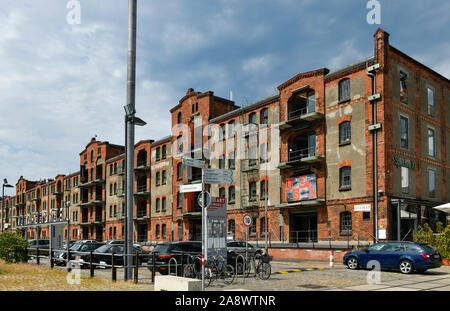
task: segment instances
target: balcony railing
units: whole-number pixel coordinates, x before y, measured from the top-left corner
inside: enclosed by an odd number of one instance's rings
[[[312,146],[304,149],[300,149],[289,151],[288,158],[288,160],[289,162],[303,159],[304,158],[311,157],[316,155],[316,146]]]
[[[143,210],[137,210],[136,217],[139,218],[145,217],[147,216],[147,212],[146,209],[141,209]]]
[[[137,163],[137,167],[146,167],[147,165],[147,161],[138,161]]]
[[[318,238],[317,234],[317,230],[303,230],[299,231],[290,231],[289,234],[289,241],[292,243],[302,243],[317,242]]]
[[[136,193],[147,192],[147,185],[145,184],[143,185],[137,185],[136,189]]]

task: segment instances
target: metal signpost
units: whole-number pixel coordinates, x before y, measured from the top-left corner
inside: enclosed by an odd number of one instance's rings
[[[201,194],[199,198],[199,204],[202,208],[202,291],[205,291],[205,284],[204,280],[205,274],[205,261],[208,257],[208,223],[207,221],[208,213],[207,209],[212,200],[209,194],[205,190],[205,184],[233,184],[233,171],[229,170],[205,168],[205,161],[184,157],[182,160],[183,165],[200,168],[202,171]],[[188,186],[184,184],[183,191],[188,192],[195,192],[191,189],[198,189],[198,186],[192,185]],[[209,195],[209,203],[206,199],[205,195]]]
[[[249,214],[245,214],[243,218],[243,223],[246,228],[246,244],[245,255],[246,263],[248,260],[248,231],[250,226],[251,228],[253,222],[252,218]]]

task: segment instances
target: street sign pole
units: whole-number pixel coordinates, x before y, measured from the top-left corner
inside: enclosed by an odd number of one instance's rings
[[[206,240],[206,230],[207,232],[206,225],[206,209],[204,208],[205,204],[205,186],[204,179],[205,171],[202,167],[202,202],[201,206],[202,210],[202,223],[203,221],[202,227],[203,231],[202,238],[202,291],[205,291],[205,258],[206,248],[207,248],[205,244]]]

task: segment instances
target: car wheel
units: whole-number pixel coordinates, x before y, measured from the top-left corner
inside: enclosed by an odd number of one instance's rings
[[[413,266],[411,262],[412,261],[406,260],[402,260],[399,264],[399,269],[401,273],[405,274],[409,274],[413,272]]]
[[[347,261],[347,267],[352,270],[356,270],[359,266],[359,263],[356,257],[350,257]]]

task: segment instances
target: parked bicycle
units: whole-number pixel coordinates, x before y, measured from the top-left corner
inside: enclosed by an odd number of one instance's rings
[[[263,280],[269,279],[271,274],[271,267],[270,263],[271,257],[267,255],[257,254],[253,256],[248,256],[246,261],[244,256],[236,257],[236,273],[248,278],[253,270],[254,275],[258,277]],[[243,258],[240,262],[239,258]]]
[[[235,275],[233,266],[229,264],[226,264],[224,259],[221,255],[216,257],[213,257],[213,259],[207,262],[205,268],[205,286],[209,286],[212,282],[220,278],[225,284],[229,285],[234,281]]]

